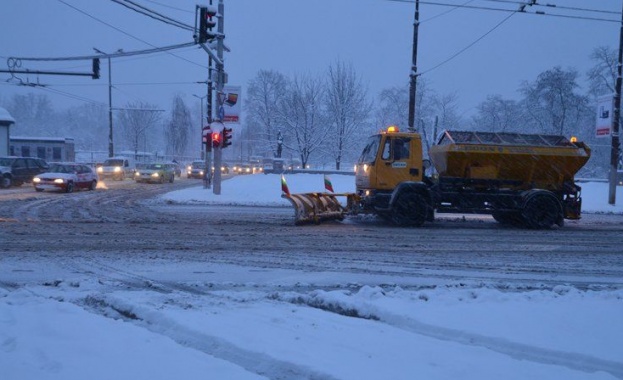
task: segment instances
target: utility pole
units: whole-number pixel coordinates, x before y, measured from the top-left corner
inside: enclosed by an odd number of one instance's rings
[[[113,132],[113,127],[112,104],[112,89],[111,66],[111,58],[107,56],[108,64],[108,90],[109,112],[109,128],[108,145],[109,157],[114,157]],[[93,48],[96,52],[106,56],[107,54],[97,48]],[[118,53],[122,52],[122,49],[118,49],[117,52]]]
[[[224,34],[224,5],[223,0],[219,0],[218,9],[217,42],[217,55],[218,59],[216,62],[216,86],[217,111],[218,113],[217,120],[223,122],[223,107],[224,101],[223,90],[225,79],[225,75],[223,61],[223,56],[224,46],[223,42]],[[221,194],[221,177],[222,155],[222,147],[220,146],[215,148],[214,153],[214,164],[215,168],[214,173],[214,181],[213,192],[216,196]]]
[[[419,19],[419,0],[415,0],[414,30],[413,35],[412,64],[410,76],[409,107],[408,126],[408,130],[412,132],[416,130],[414,125],[415,121],[416,99],[416,93],[417,75],[418,77],[417,68],[417,53],[418,41]]]
[[[619,46],[618,57],[617,76],[615,87],[613,121],[611,137],[611,160],[609,180],[609,204],[614,205],[616,202],[616,184],[618,163],[619,159],[620,139],[619,135],[622,82],[623,50],[623,10],[622,8],[621,18]]]

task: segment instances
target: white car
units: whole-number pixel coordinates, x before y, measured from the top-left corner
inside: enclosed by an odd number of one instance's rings
[[[47,172],[37,175],[33,179],[32,183],[36,191],[40,192],[46,190],[51,190],[62,191],[70,193],[77,189],[84,189],[93,190],[96,188],[98,179],[97,175],[89,166],[80,164],[70,163],[53,163]]]

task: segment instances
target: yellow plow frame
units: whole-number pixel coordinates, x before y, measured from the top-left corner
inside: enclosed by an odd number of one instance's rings
[[[282,198],[288,199],[294,207],[295,213],[295,225],[313,223],[318,224],[323,221],[332,220],[343,220],[345,215],[352,211],[359,198],[353,193],[319,193],[282,194]],[[337,199],[340,195],[347,197],[347,207],[343,206]]]

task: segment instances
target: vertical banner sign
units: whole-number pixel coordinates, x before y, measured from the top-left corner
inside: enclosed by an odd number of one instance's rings
[[[599,97],[597,103],[596,128],[596,137],[609,137],[611,133],[613,118],[613,96],[611,95]]]
[[[241,86],[231,86],[227,85],[223,87],[223,100],[222,104],[224,113],[222,119],[223,123],[239,123],[240,112],[241,108],[241,99],[240,95],[241,91]]]

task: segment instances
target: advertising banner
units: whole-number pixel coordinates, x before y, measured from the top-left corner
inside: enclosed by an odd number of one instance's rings
[[[611,135],[611,131],[613,118],[613,96],[611,95],[599,97],[597,104],[596,127],[596,137],[608,137]]]
[[[223,92],[219,98],[220,107],[219,108],[219,115],[221,120],[225,123],[240,123],[241,97],[240,98],[241,91],[241,86],[235,86],[225,85],[223,88]]]

